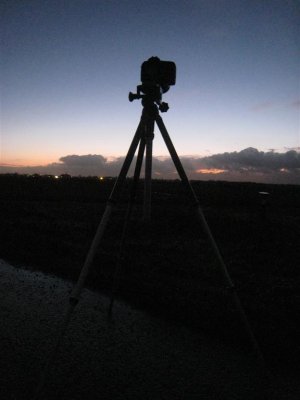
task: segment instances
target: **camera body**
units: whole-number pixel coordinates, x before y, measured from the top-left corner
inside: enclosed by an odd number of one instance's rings
[[[170,86],[175,85],[176,79],[176,64],[172,61],[162,61],[157,57],[152,57],[143,62],[141,68],[141,76],[142,86],[146,88],[153,86],[159,86],[164,94],[168,89],[169,91]]]
[[[142,99],[143,104],[154,102],[158,104],[160,111],[165,112],[168,110],[168,104],[162,102],[162,94],[169,90],[170,86],[175,85],[176,79],[176,63],[169,61],[162,61],[157,57],[152,57],[143,62],[141,66],[141,80],[142,84],[137,86],[137,93],[135,94],[131,92],[129,94],[129,102],[138,99]]]
[[[172,86],[170,85],[175,85],[176,79],[176,63],[169,61],[162,61],[157,57],[151,57],[146,61],[142,63],[141,68],[141,80],[142,84],[149,85],[158,85],[162,87],[162,88]]]

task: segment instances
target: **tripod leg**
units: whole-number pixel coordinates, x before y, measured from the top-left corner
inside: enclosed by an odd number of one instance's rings
[[[145,142],[144,138],[141,138],[140,145],[137,158],[134,176],[133,184],[130,195],[130,200],[129,207],[131,208],[135,199],[138,183],[140,176],[142,164],[144,156],[145,148]]]
[[[131,164],[135,153],[139,143],[142,137],[143,125],[144,123],[142,119],[141,119],[127,154],[120,172],[116,182],[112,191],[109,198],[109,201],[116,201],[120,189],[123,184],[126,177]]]
[[[113,306],[116,294],[118,290],[120,282],[120,276],[122,264],[122,257],[125,241],[128,235],[128,230],[129,222],[135,198],[143,160],[145,148],[145,142],[144,138],[141,138],[137,159],[136,164],[129,202],[126,213],[120,242],[118,256],[114,275],[109,307],[108,314],[108,318],[111,318]]]
[[[190,196],[196,207],[198,218],[206,234],[217,259],[220,265],[224,280],[228,289],[232,295],[234,303],[239,314],[250,342],[263,369],[268,371],[266,368],[265,362],[255,337],[250,326],[244,310],[238,296],[234,285],[231,279],[218,247],[215,241],[195,193],[189,181],[169,135],[160,115],[156,116],[156,121],[169,152],[179,175]]]
[[[70,301],[76,303],[79,301],[79,297],[90,269],[97,250],[110,217],[111,211],[119,193],[121,187],[125,179],[129,169],[137,147],[141,137],[141,122],[140,122],[125,159],[119,175],[111,193],[104,212],[86,258],[84,265],[82,269],[78,280],[74,289],[71,294]]]
[[[151,216],[151,188],[152,166],[152,152],[153,140],[153,136],[151,137],[146,137],[146,151],[145,172],[145,177],[144,198],[144,209],[143,213],[144,213],[143,217],[145,222],[150,222]]]

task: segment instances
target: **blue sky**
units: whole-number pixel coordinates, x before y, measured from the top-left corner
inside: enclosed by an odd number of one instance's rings
[[[13,166],[43,166],[58,162],[62,156],[97,154],[109,159],[125,155],[139,120],[142,108],[139,102],[128,103],[128,91],[133,91],[140,82],[140,64],[153,55],[177,64],[177,82],[164,97],[171,109],[162,117],[180,156],[206,157],[218,154],[240,152],[249,147],[265,152],[273,151],[281,153],[294,149],[299,152],[300,140],[299,122],[300,88],[299,80],[300,62],[299,27],[300,7],[298,1],[225,1],[219,0],[161,1],[105,1],[83,0],[19,1],[12,0],[2,2],[2,19],[3,33],[1,67],[1,164]],[[157,129],[153,154],[160,156],[168,155]]]

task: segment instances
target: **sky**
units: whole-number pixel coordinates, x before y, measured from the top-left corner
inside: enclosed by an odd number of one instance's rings
[[[300,34],[300,2],[295,0],[179,0],[130,0],[117,1],[85,0],[3,0],[1,4],[2,33],[1,52],[1,172],[73,174],[80,175],[117,175],[140,119],[142,108],[140,101],[128,102],[128,91],[135,91],[140,81],[140,65],[151,56],[175,62],[177,67],[176,85],[164,94],[163,100],[169,103],[170,110],[162,116],[175,147],[191,179],[248,180],[279,183],[300,183]],[[158,129],[155,128],[153,176],[167,178],[177,177]]]

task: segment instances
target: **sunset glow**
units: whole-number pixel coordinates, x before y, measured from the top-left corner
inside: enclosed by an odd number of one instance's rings
[[[213,168],[209,169],[198,169],[196,172],[200,174],[220,174],[228,171],[223,169],[218,169]]]

